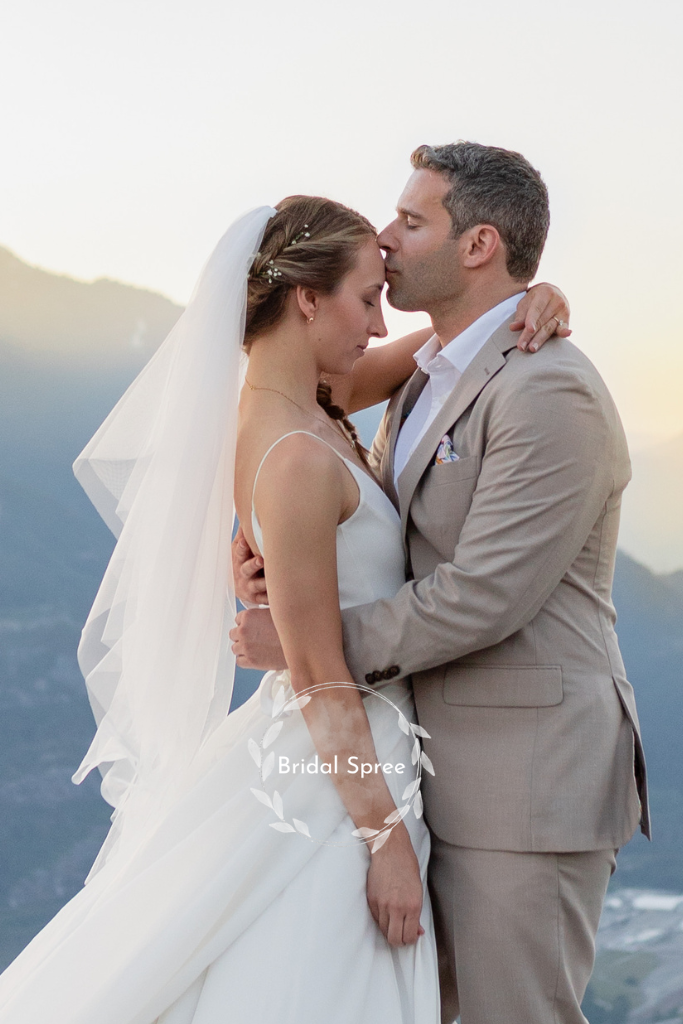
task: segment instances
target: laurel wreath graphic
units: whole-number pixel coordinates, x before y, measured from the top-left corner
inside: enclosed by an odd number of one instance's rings
[[[308,704],[315,693],[331,687],[342,687],[359,689],[382,699],[393,707],[398,717],[398,726],[404,734],[412,737],[411,763],[416,766],[416,776],[406,787],[402,795],[403,804],[385,818],[383,829],[360,828],[352,831],[351,835],[365,844],[372,843],[371,854],[382,847],[397,824],[404,819],[411,809],[418,820],[423,816],[423,802],[421,792],[422,775],[423,769],[431,774],[435,774],[432,762],[422,748],[420,738],[431,738],[429,733],[421,726],[408,720],[400,709],[384,694],[371,688],[346,682],[334,682],[314,685],[288,698],[285,687],[281,686],[274,697],[271,715],[273,721],[264,732],[259,745],[253,737],[248,739],[248,750],[259,771],[262,788],[250,788],[255,798],[275,813],[278,820],[270,823],[270,827],[282,833],[298,833],[315,842],[306,822],[294,817],[290,821],[286,818],[281,794],[276,789],[270,797],[263,785],[274,769],[275,761],[275,750],[268,751],[279,735],[284,725],[284,719],[296,710],[300,710]]]

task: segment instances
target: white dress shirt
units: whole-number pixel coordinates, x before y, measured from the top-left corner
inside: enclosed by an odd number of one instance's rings
[[[428,379],[415,404],[399,432],[394,453],[394,479],[395,485],[408,460],[431,425],[437,414],[471,362],[489,338],[514,312],[525,291],[508,298],[489,310],[442,348],[435,334],[413,355],[418,367],[428,375]]]

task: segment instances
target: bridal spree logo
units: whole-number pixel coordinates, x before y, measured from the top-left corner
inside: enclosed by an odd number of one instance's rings
[[[248,739],[248,750],[259,771],[261,788],[250,788],[256,799],[273,811],[278,820],[270,823],[270,827],[284,833],[298,833],[313,841],[325,843],[312,836],[307,822],[295,817],[287,819],[282,795],[275,789],[270,796],[265,787],[266,780],[276,771],[282,775],[331,775],[339,772],[339,760],[336,754],[330,762],[321,762],[317,752],[312,758],[296,760],[285,754],[276,755],[275,749],[270,750],[283,728],[285,719],[308,704],[317,693],[334,688],[351,688],[360,690],[388,704],[396,714],[398,727],[410,740],[410,760],[416,774],[403,790],[401,799],[403,803],[384,820],[384,827],[380,829],[362,827],[351,832],[350,842],[372,843],[371,853],[376,852],[387,841],[392,830],[412,810],[416,818],[421,818],[423,813],[421,789],[423,769],[434,775],[432,762],[422,748],[419,738],[432,738],[423,727],[409,721],[398,706],[379,690],[346,682],[320,683],[294,694],[289,686],[281,686],[274,697],[271,712],[272,722],[266,729],[259,744],[253,737]],[[405,763],[361,762],[358,757],[347,757],[347,773],[362,779],[371,774],[383,773],[401,775],[409,770]]]

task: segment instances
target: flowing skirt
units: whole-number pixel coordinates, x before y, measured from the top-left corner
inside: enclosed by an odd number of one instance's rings
[[[411,809],[405,817],[423,877],[425,896],[421,922],[426,932],[413,947],[390,948],[371,917],[365,894],[369,849],[351,836],[354,827],[328,774],[291,772],[293,763],[310,763],[316,754],[301,711],[291,711],[270,747],[276,767],[263,782],[254,755],[272,721],[273,697],[289,685],[286,673],[267,673],[257,693],[225,721],[212,738],[184,792],[145,844],[123,860],[113,856],[0,976],[0,1024],[184,1024],[250,1024],[270,1020],[286,1024],[439,1024],[438,972],[431,911],[426,885],[430,835]],[[392,704],[372,695],[364,698],[380,762],[406,765],[405,773],[385,775],[398,807],[415,772],[410,760],[414,739],[399,728],[397,707],[409,722],[415,721],[412,697],[404,683],[389,683],[380,691]],[[253,789],[267,795],[270,806],[254,794]]]

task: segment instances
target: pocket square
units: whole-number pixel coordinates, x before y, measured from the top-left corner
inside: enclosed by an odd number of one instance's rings
[[[440,441],[435,458],[435,464],[441,464],[458,461],[459,457],[453,448],[451,440],[449,436],[445,434]]]

